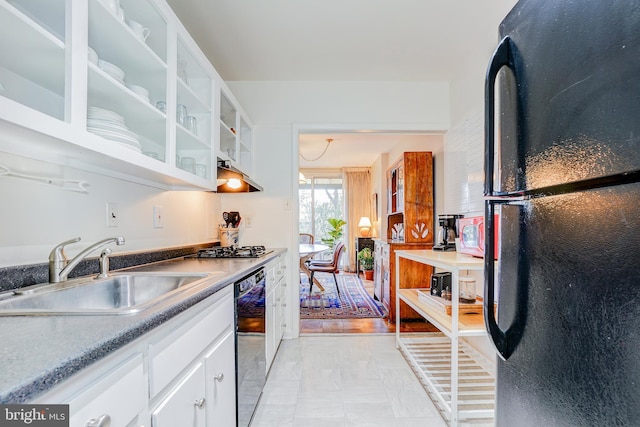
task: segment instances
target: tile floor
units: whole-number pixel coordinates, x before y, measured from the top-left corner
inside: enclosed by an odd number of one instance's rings
[[[341,335],[318,334],[313,336],[304,336],[294,340],[284,340],[281,344],[251,426],[256,427],[341,427],[414,427],[445,427],[446,424],[409,367],[395,346],[395,336],[391,334],[380,335],[347,334]]]

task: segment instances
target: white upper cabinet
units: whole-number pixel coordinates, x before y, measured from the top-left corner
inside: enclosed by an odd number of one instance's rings
[[[68,157],[74,158],[74,166],[114,176],[123,176],[165,189],[216,189],[216,159],[232,160],[237,168],[250,175],[252,164],[252,136],[250,122],[230,93],[222,94],[226,88],[219,75],[163,0],[0,0],[0,130],[13,137],[0,142],[0,150],[55,163],[67,164]]]
[[[0,95],[39,112],[60,120],[65,120],[65,0],[14,0],[0,2]]]
[[[218,156],[221,160],[230,160],[236,168],[251,176],[253,166],[252,159],[252,127],[249,120],[232,99],[232,95],[224,90],[221,89],[219,103],[219,146],[217,150]]]

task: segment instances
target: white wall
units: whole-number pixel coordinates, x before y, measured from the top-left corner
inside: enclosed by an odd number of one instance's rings
[[[50,176],[89,181],[88,194],[67,191],[45,183],[4,176],[0,176],[0,193],[2,197],[0,245],[0,267],[40,263],[47,263],[50,250],[60,242],[81,236],[82,241],[67,247],[66,253],[72,256],[90,244],[107,237],[122,235],[126,240],[125,246],[113,246],[114,253],[160,248],[205,242],[217,237],[214,218],[220,217],[219,195],[197,191],[165,191],[92,173],[36,161],[0,152],[0,163],[15,171],[37,176]],[[117,202],[120,212],[119,227],[106,227],[106,202]],[[163,206],[164,228],[153,228],[153,205]]]

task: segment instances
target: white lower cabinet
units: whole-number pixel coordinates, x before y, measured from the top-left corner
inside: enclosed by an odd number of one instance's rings
[[[181,325],[149,346],[149,375],[150,393],[153,402],[152,417],[152,427],[164,427],[187,426],[199,427],[210,426],[230,427],[235,426],[235,366],[234,311],[232,295],[230,294],[209,309],[198,314],[194,319]]]
[[[205,411],[207,402],[205,396],[205,369],[203,363],[197,363],[188,373],[162,402],[152,413],[152,427],[173,427],[180,426],[201,427],[205,427]]]
[[[207,427],[219,426],[223,427],[228,426],[235,426],[236,419],[235,402],[236,391],[235,376],[235,358],[229,356],[229,354],[233,355],[235,351],[234,334],[230,332],[219,344],[215,345],[205,357],[205,388]]]
[[[108,373],[70,401],[70,427],[106,426],[108,421],[113,426],[128,426],[146,407],[146,400],[144,383],[143,358],[141,354],[137,354],[115,368],[112,372]]]
[[[32,403],[70,403],[70,427],[106,426],[119,427],[175,427],[179,426],[202,427],[236,427],[236,413],[234,315],[233,286],[229,286],[117,351],[88,367]]]
[[[267,373],[274,358],[280,343],[283,337],[286,326],[286,274],[285,276],[286,265],[285,261],[281,255],[267,267],[265,307],[266,325],[265,331],[266,337],[266,359]]]

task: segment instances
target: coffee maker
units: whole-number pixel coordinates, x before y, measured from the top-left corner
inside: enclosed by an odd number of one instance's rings
[[[464,215],[450,214],[438,215],[438,221],[440,228],[441,226],[438,236],[438,240],[437,244],[433,246],[433,250],[448,251],[455,251],[455,238],[457,238],[457,220],[464,217]]]

